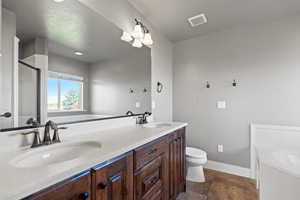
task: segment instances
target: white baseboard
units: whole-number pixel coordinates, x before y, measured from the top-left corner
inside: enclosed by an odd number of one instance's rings
[[[214,161],[208,160],[207,164],[203,167],[210,169],[220,171],[222,172],[245,177],[250,178],[251,172],[250,168],[246,168],[234,165],[228,164],[223,163]]]

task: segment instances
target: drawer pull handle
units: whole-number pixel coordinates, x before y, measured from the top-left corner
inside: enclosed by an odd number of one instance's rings
[[[154,149],[150,151],[149,150],[148,155],[151,155],[157,152],[157,149]]]
[[[89,197],[90,196],[88,192],[83,192],[85,193],[81,193],[79,196],[79,198],[83,200],[87,200]]]
[[[107,187],[107,183],[105,182],[101,182],[97,185],[102,189],[105,189]]]

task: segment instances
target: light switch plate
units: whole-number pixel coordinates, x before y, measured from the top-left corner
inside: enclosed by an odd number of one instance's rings
[[[136,102],[136,108],[140,108],[141,107],[141,103],[140,102]]]
[[[218,152],[222,153],[224,149],[223,150],[223,145],[218,145]]]
[[[220,109],[226,109],[226,101],[218,101],[217,104],[217,108]]]
[[[152,101],[152,109],[155,109],[156,108],[156,104],[155,101]]]

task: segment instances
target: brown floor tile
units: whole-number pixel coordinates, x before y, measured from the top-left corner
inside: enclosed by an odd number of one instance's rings
[[[187,192],[179,196],[177,200],[258,200],[258,195],[255,184],[254,180],[242,177],[224,173],[212,170],[206,169],[205,170],[206,183],[197,183],[187,182]]]

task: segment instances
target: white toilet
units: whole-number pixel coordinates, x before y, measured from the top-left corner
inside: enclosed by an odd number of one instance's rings
[[[186,179],[189,181],[194,182],[205,182],[205,178],[203,168],[204,164],[206,164],[207,160],[207,155],[205,151],[195,148],[190,147],[186,147],[186,153],[187,171],[187,175]]]

